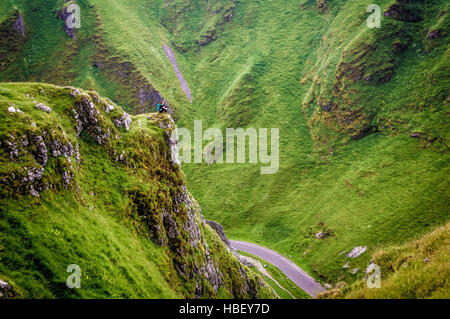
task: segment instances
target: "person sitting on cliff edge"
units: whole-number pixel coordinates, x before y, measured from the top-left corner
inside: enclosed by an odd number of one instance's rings
[[[156,108],[157,112],[162,113],[167,113],[167,111],[168,111],[166,106],[165,103],[166,102],[161,102],[163,103],[158,103]]]

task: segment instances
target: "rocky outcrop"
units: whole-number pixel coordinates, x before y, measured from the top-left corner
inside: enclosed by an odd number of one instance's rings
[[[197,298],[216,295],[221,287],[227,289],[236,297],[240,298],[244,296],[254,298],[258,296],[259,290],[265,287],[262,280],[255,280],[247,271],[237,258],[237,254],[230,246],[226,247],[219,238],[212,242],[207,240],[204,232],[210,232],[215,236],[217,235],[208,228],[199,206],[187,189],[184,182],[164,175],[160,181],[157,192],[148,192],[133,188],[127,191],[130,202],[131,215],[137,214],[145,226],[151,239],[157,244],[168,248],[172,257],[174,269],[182,279],[196,283],[192,294]],[[163,159],[157,157],[157,161],[163,165],[168,161],[173,172],[180,174],[180,167],[176,157],[178,152],[178,139],[174,133],[175,125],[170,115],[166,114],[153,113],[148,116],[149,121],[153,122],[164,131],[166,149],[171,153],[165,155]],[[218,223],[216,228],[221,229]],[[223,233],[222,239],[226,238]],[[162,201],[161,197],[167,199]]]
[[[220,37],[218,33],[222,28],[223,30],[224,25],[228,23],[232,20],[235,3],[232,3],[229,7],[223,8],[223,12],[221,12],[221,19],[211,28],[206,31],[207,32],[202,33],[196,41],[196,43],[199,47],[208,45],[210,43],[216,40]],[[214,12],[214,15],[218,14],[218,12]]]
[[[76,130],[78,137],[85,130],[98,144],[103,145],[107,144],[111,136],[110,130],[102,127],[99,120],[99,111],[95,107],[90,97],[86,95],[79,95],[78,101],[75,102],[76,109],[73,109],[73,116],[76,122]]]
[[[168,101],[162,95],[143,74],[136,66],[129,57],[124,56],[120,54],[114,49],[106,44],[107,42],[104,38],[100,16],[97,15],[97,21],[95,28],[92,32],[92,38],[89,39],[95,48],[95,53],[90,58],[89,62],[92,67],[99,70],[103,79],[114,84],[118,88],[115,95],[109,97],[122,105],[127,106],[127,110],[133,114],[140,114],[154,111],[158,103],[165,103],[169,105]],[[64,25],[65,31],[70,38],[75,39],[77,30],[72,24],[68,25],[67,21],[71,20],[72,12],[68,12],[68,8],[70,4],[76,4],[75,0],[65,0],[64,4],[58,13],[58,18],[64,21]],[[88,8],[82,10],[91,10],[94,14],[96,9],[93,5]],[[65,77],[63,80],[58,80],[57,83],[68,83]],[[56,76],[54,76],[50,79],[53,81]],[[172,114],[172,108],[168,109]],[[67,73],[71,73],[69,69]],[[79,46],[79,44],[73,44]]]
[[[69,21],[71,17],[75,17],[73,12],[68,10],[72,4],[76,4],[75,0],[65,0],[64,6],[61,9],[58,13],[58,18],[64,21],[64,26],[66,34],[71,38],[74,39],[76,38],[76,29],[74,26],[74,22],[76,21]]]
[[[327,83],[318,80],[326,76],[323,70],[318,70],[312,85],[310,94],[306,96],[303,105],[303,109],[308,118],[313,139],[319,142],[317,146],[329,144],[332,130],[342,137],[341,143],[347,143],[353,140],[358,140],[378,130],[374,120],[376,113],[373,109],[368,107],[370,100],[367,94],[363,94],[362,87],[369,89],[389,82],[395,74],[402,59],[402,55],[409,46],[412,40],[406,26],[391,19],[386,19],[383,26],[385,31],[381,33],[371,33],[371,29],[366,29],[367,37],[358,37],[343,49],[342,53],[333,66],[334,74]],[[324,51],[324,56],[328,55]]]
[[[231,246],[231,242],[230,241],[227,237],[224,231],[223,226],[218,223],[218,222],[210,220],[206,220],[205,222],[215,231],[221,240],[226,246],[229,251],[244,265],[248,267],[251,267],[257,265],[252,259],[245,256],[240,255],[236,249]]]
[[[0,196],[14,196],[30,194],[35,197],[40,197],[40,193],[59,184],[65,188],[69,187],[74,174],[73,157],[79,164],[80,158],[78,147],[74,148],[69,140],[64,137],[64,132],[60,135],[54,130],[44,129],[41,135],[29,131],[19,137],[12,134],[0,138],[0,148],[7,152],[11,161],[18,164],[25,161],[29,164],[9,172],[0,182],[3,185],[5,193]],[[48,178],[44,179],[44,173],[50,158],[57,159],[55,169],[60,172],[60,176],[56,179]],[[28,157],[34,159],[34,163],[30,163]]]
[[[206,225],[199,207],[184,185],[178,187],[178,192],[171,198],[171,205],[164,204],[162,208],[152,208],[147,204],[155,201],[151,194],[139,192],[135,190],[127,194],[131,199],[133,210],[138,213],[147,226],[152,240],[159,245],[169,248],[173,260],[173,264],[179,276],[187,280],[195,282],[194,297],[199,298],[213,294],[217,294],[220,288],[230,285],[230,278],[223,275],[230,271],[237,271],[239,277],[233,285],[238,287],[233,292],[234,296],[239,298],[245,296],[256,298],[261,287],[265,287],[264,283],[250,278],[246,271],[237,259],[233,260],[233,255],[226,255],[225,251],[220,251],[215,247],[215,253],[225,256],[220,259],[223,264],[219,263],[219,259],[215,259],[202,230]],[[222,246],[219,250],[225,250],[227,249]],[[229,267],[224,263],[229,262]]]
[[[180,166],[181,164],[178,158],[179,150],[179,143],[178,138],[175,133],[175,124],[170,114],[165,115],[157,113],[151,113],[148,117],[148,119],[156,122],[160,128],[164,130],[165,140],[170,149],[171,157],[171,162],[175,165]]]
[[[0,280],[0,299],[9,299],[14,297],[14,292],[12,288],[7,282]]]
[[[162,247],[159,251],[164,255],[164,274],[169,285],[186,286],[180,289],[187,298],[210,298],[225,295],[237,298],[256,298],[262,294],[269,297],[270,291],[262,279],[243,266],[238,260],[207,225],[202,215],[199,205],[188,191],[177,158],[178,139],[174,133],[175,125],[170,114],[150,114],[147,125],[151,130],[144,129],[140,124],[130,129],[132,118],[120,108],[107,99],[103,99],[94,92],[85,92],[72,87],[60,88],[49,86],[42,89],[40,85],[30,86],[30,90],[38,90],[46,98],[45,103],[52,107],[51,95],[56,97],[60,107],[54,107],[51,114],[41,112],[33,106],[23,104],[23,113],[10,113],[5,111],[8,130],[0,133],[0,161],[7,164],[0,166],[0,199],[15,198],[26,200],[33,205],[43,205],[50,198],[52,193],[67,189],[64,196],[73,197],[73,202],[84,206],[86,193],[94,193],[78,180],[87,169],[80,157],[78,141],[84,151],[95,150],[95,155],[83,153],[90,165],[96,165],[97,156],[101,165],[113,165],[122,171],[122,176],[133,176],[126,188],[119,191],[125,200],[123,208],[117,211],[126,221],[132,231]],[[29,195],[46,198],[32,200],[21,197]],[[71,123],[70,127],[61,128],[63,123]],[[156,134],[145,134],[157,130]],[[20,119],[20,126],[15,124]]]
[[[230,250],[232,249],[231,246],[231,244],[224,231],[223,226],[218,223],[214,221],[210,220],[206,220],[206,223],[218,234],[220,238]]]
[[[127,131],[129,131],[130,127],[130,125],[132,122],[130,115],[128,113],[124,112],[122,116],[119,118],[113,119],[114,123],[117,128],[123,128]]]

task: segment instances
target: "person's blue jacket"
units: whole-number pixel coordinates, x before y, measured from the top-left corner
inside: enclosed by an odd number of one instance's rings
[[[156,111],[159,112],[160,112],[162,108],[162,104],[157,104]]]

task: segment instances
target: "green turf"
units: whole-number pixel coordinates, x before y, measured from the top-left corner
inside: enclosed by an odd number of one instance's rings
[[[448,2],[442,0],[410,1],[404,5],[423,17],[420,22],[406,22],[383,16],[381,29],[368,30],[366,8],[372,1],[325,1],[328,10],[319,10],[316,1],[306,0],[288,2],[271,0],[225,1],[209,1],[206,7],[188,0],[142,2],[137,0],[128,1],[78,0],[86,26],[79,30],[78,40],[72,41],[64,34],[63,23],[55,18],[54,11],[60,4],[55,1],[39,1],[41,10],[36,11],[24,1],[10,0],[0,5],[3,10],[0,20],[9,17],[15,4],[25,15],[25,20],[33,31],[17,59],[0,76],[0,80],[39,80],[62,84],[74,84],[87,89],[94,89],[131,109],[127,102],[128,90],[106,74],[92,68],[93,37],[100,32],[102,43],[110,48],[109,54],[129,62],[169,100],[176,110],[178,126],[192,128],[194,120],[203,120],[204,127],[276,127],[280,129],[280,168],[278,174],[261,176],[259,165],[241,164],[187,164],[182,167],[187,176],[188,187],[199,202],[205,216],[223,224],[229,237],[263,244],[282,253],[292,255],[294,261],[323,283],[352,282],[363,277],[361,269],[355,276],[341,267],[348,261],[353,268],[364,269],[377,249],[388,245],[397,245],[448,222],[449,174],[448,140],[449,136],[448,106],[449,72]],[[161,48],[164,43],[177,48],[177,60],[193,94],[193,104],[189,105]],[[349,260],[344,253],[359,245],[368,246],[368,252],[355,260]],[[377,3],[384,13],[396,0],[382,0]],[[428,39],[428,31],[441,30],[438,39]],[[322,230],[332,235],[320,240],[313,235]],[[234,7],[231,21],[224,20],[224,13]],[[206,45],[197,45],[213,34],[216,39]],[[320,104],[332,103],[332,112],[324,111]],[[412,133],[421,138],[410,138]]]
[[[378,251],[374,254],[374,261],[380,268],[380,272],[381,278],[379,287],[369,288],[365,280],[358,281],[352,285],[339,289],[334,289],[320,296],[322,298],[343,298],[360,299],[364,298],[379,299],[448,299],[450,296],[449,281],[448,280],[450,268],[450,253],[449,246],[450,242],[449,225],[447,224],[415,240],[399,246],[386,247]]]

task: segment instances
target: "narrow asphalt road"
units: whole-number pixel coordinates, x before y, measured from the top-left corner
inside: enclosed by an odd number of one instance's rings
[[[270,249],[255,244],[239,241],[230,240],[231,246],[237,250],[249,253],[265,260],[279,269],[291,280],[299,287],[309,294],[311,296],[315,298],[319,293],[326,291],[323,287],[304,271],[291,261],[280,254]]]

